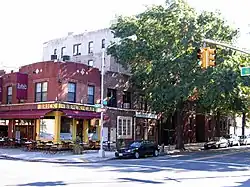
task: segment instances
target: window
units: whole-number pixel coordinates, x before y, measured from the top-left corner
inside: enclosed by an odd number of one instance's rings
[[[94,86],[90,86],[89,84],[88,89],[88,99],[87,104],[89,104],[93,105],[94,103],[94,97],[95,87]]]
[[[130,108],[131,102],[131,93],[126,91],[124,91],[123,98],[123,106],[124,104],[123,108]]]
[[[57,49],[54,49],[54,55],[57,55]]]
[[[101,48],[105,48],[105,39],[102,39],[101,44]]]
[[[12,102],[12,86],[8,86],[10,87],[7,87],[7,104],[11,104]]]
[[[76,102],[76,83],[68,83],[68,102]]]
[[[61,58],[65,55],[66,49],[66,47],[62,47],[61,50]]]
[[[208,130],[212,130],[212,120],[210,118],[208,121]]]
[[[117,127],[118,139],[128,139],[132,138],[132,117],[130,117],[118,116],[117,119]]]
[[[109,98],[108,101],[107,106],[112,107],[117,107],[117,94],[115,89],[111,89],[109,87],[107,90],[107,97]]]
[[[88,66],[93,67],[93,60],[88,60]]]
[[[73,54],[74,56],[81,55],[80,51],[81,49],[81,44],[77,44],[73,45]]]
[[[61,124],[60,133],[71,133],[71,128],[70,128],[72,124],[72,119],[67,118],[63,117],[61,117]]]
[[[88,49],[88,53],[93,53],[93,41],[91,41],[90,43],[89,41]]]
[[[48,84],[47,82],[43,82],[41,83],[36,83],[35,88],[35,102],[43,102],[47,101],[47,94]]]
[[[142,110],[147,111],[148,109],[147,101],[145,100],[143,96],[140,96],[140,98],[139,109]]]

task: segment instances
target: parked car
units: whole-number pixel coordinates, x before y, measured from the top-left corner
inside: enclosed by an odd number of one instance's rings
[[[245,135],[243,136],[239,136],[240,145],[246,145],[250,144],[250,137]]]
[[[228,141],[228,146],[237,146],[235,145],[239,146],[240,144],[239,137],[237,135],[233,135],[232,134],[224,136]]]
[[[209,141],[204,144],[204,149],[215,148],[219,148],[226,147],[224,148],[228,147],[228,140],[223,137],[215,137],[213,138]]]
[[[115,153],[116,158],[135,158],[137,159],[144,156],[148,155],[152,155],[157,157],[159,154],[159,149],[157,145],[153,142],[149,141],[133,141],[128,147],[124,148],[118,149]]]

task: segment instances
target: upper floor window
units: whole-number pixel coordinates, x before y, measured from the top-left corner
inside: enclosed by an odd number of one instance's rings
[[[48,82],[39,82],[41,83],[36,83],[35,86],[35,102],[43,102],[47,101],[47,96],[48,86]]]
[[[131,92],[124,91],[123,98],[123,108],[131,108],[131,105],[130,107],[131,103]]]
[[[77,44],[73,45],[73,54],[74,56],[81,55],[80,50],[81,52],[81,44]]]
[[[109,88],[107,89],[107,93],[108,101],[107,106],[112,107],[117,107],[117,93],[115,89],[111,89]]]
[[[68,102],[76,102],[76,83],[68,83]]]
[[[87,94],[88,99],[87,104],[89,104],[93,105],[94,103],[94,97],[95,87],[94,86],[90,86],[89,84],[88,89],[88,96]]]
[[[143,96],[140,96],[140,101],[139,105],[140,103],[139,109],[142,110],[147,111],[148,109],[147,101],[145,100]]]
[[[93,66],[93,60],[88,60],[88,66],[94,67]]]
[[[88,45],[88,53],[93,53],[93,41],[90,41]]]
[[[54,55],[57,55],[57,49],[54,49]]]
[[[62,47],[61,50],[61,58],[65,55],[66,49],[66,47]]]
[[[105,39],[102,39],[101,44],[101,48],[105,48]]]
[[[12,102],[12,86],[8,86],[7,89],[7,104],[11,104]]]

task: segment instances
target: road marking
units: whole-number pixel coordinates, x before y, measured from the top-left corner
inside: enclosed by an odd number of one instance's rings
[[[248,164],[241,164],[237,163],[223,162],[207,161],[190,160],[170,160],[172,161],[176,162],[175,163],[164,166],[165,167],[159,166],[150,166],[139,164],[127,164],[123,163],[117,164],[114,163],[114,164],[108,166],[122,166],[120,167],[126,166],[126,168],[129,167],[138,167],[143,168],[156,169],[167,170],[167,169],[172,167],[173,166],[183,164],[190,162],[193,163],[210,164],[215,164],[222,165],[233,166],[250,167],[250,165]],[[169,159],[168,161],[170,161]]]
[[[216,155],[204,157],[191,159],[192,160],[196,161],[209,159],[218,158],[226,156],[233,155],[246,152],[249,152],[249,149],[248,151],[245,150],[237,152],[229,153],[224,154],[224,153]]]
[[[195,160],[181,160],[184,162],[192,162],[197,163],[212,164],[227,165],[237,166],[250,167],[250,165],[248,164],[243,164],[235,163],[227,162],[223,162],[209,161]]]

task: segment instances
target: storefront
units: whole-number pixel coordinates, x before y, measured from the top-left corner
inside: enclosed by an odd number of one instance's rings
[[[135,116],[136,120],[135,132],[135,136],[137,140],[143,140],[141,139],[155,141],[157,142],[158,140],[158,119],[157,115],[152,113],[136,112]]]
[[[36,104],[35,109],[25,110],[14,110],[4,111],[0,112],[0,119],[5,120],[6,124],[8,124],[8,137],[13,138],[25,138],[48,141],[52,141],[56,143],[63,141],[74,141],[78,135],[83,142],[88,143],[89,139],[91,140],[100,141],[100,113],[96,112],[96,108],[80,104],[66,103],[46,102],[48,103]]]

